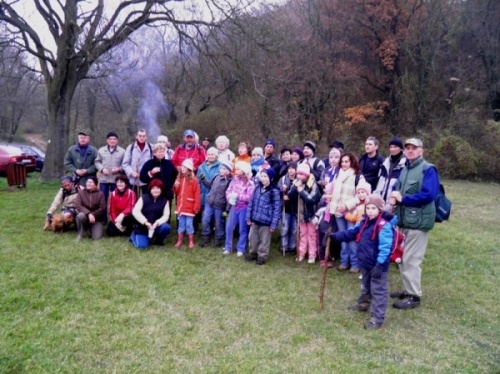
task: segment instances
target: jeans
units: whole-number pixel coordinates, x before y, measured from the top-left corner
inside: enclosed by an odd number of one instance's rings
[[[223,210],[221,209],[214,208],[208,204],[206,204],[203,212],[202,223],[203,228],[202,231],[202,237],[210,237],[211,231],[211,222],[213,217],[215,221],[215,238],[218,240],[222,240],[224,237],[224,222],[222,214],[223,214]]]
[[[100,183],[99,186],[101,192],[103,192],[105,199],[106,203],[108,200],[109,194],[115,190],[116,188],[116,184],[114,183]]]
[[[341,250],[340,259],[341,265],[349,267],[356,269],[359,269],[357,253],[357,244],[354,240],[348,243],[344,242],[341,245]],[[336,217],[337,226],[339,231],[344,231],[353,228],[356,224],[346,221],[344,217]]]
[[[194,234],[194,227],[193,223],[194,217],[190,216],[181,215],[179,216],[178,217],[178,228],[177,232],[180,234],[181,233],[186,233],[190,235]]]
[[[285,250],[292,250],[296,248],[297,224],[297,216],[288,213],[284,213],[284,218],[281,223],[281,248],[285,248]]]
[[[239,229],[239,237],[236,248],[238,252],[246,253],[246,246],[248,235],[249,228],[246,222],[246,217],[247,209],[246,207],[238,211],[232,206],[226,224],[226,231],[225,250],[232,251],[233,241],[233,233],[236,226],[238,225]]]

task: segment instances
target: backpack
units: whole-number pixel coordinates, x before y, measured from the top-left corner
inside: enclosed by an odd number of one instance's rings
[[[398,228],[393,226],[392,228],[393,232],[393,239],[390,251],[390,262],[401,264],[405,246],[406,236]],[[375,223],[375,227],[372,234],[371,239],[375,240],[382,228],[388,221],[382,218],[380,214]],[[356,242],[359,243],[361,235],[365,228],[368,222],[368,219],[365,219],[364,223],[361,229],[356,238]]]
[[[435,205],[436,211],[435,222],[440,223],[450,219],[451,212],[452,202],[446,197],[444,187],[441,183],[439,175],[438,173],[439,187],[439,191],[437,196],[435,200]],[[435,167],[434,165],[427,163],[423,169],[424,173],[429,167]]]

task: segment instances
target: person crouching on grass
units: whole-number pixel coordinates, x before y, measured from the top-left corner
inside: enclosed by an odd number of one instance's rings
[[[182,245],[184,234],[187,233],[189,238],[189,242],[188,247],[191,249],[195,247],[194,236],[194,227],[193,222],[194,218],[201,208],[201,195],[199,183],[193,172],[194,168],[194,165],[192,160],[188,158],[183,161],[180,168],[180,173],[175,182],[173,187],[176,198],[176,213],[178,216],[178,236],[177,241],[174,246],[178,248]]]
[[[259,181],[254,191],[247,210],[246,217],[247,224],[250,226],[249,239],[249,255],[244,259],[247,261],[256,261],[256,265],[261,265],[265,264],[268,258],[272,233],[276,230],[280,219],[281,209],[280,191],[276,185],[272,182],[275,175],[274,170],[270,168],[260,171]]]
[[[365,200],[365,206],[366,216],[353,228],[332,234],[332,239],[339,242],[349,242],[355,239],[358,243],[358,259],[362,274],[361,283],[361,294],[357,300],[357,304],[347,308],[354,311],[370,311],[371,316],[369,321],[364,325],[365,329],[374,330],[379,329],[384,323],[389,294],[388,271],[394,232],[393,227],[397,222],[397,217],[384,211],[385,203],[381,196],[372,193]]]

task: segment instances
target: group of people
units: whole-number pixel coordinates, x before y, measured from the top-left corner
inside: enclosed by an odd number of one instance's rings
[[[155,144],[149,144],[145,129],[139,129],[134,142],[124,149],[118,145],[118,135],[114,132],[107,133],[107,145],[97,149],[90,145],[89,133],[78,133],[78,143],[70,147],[65,157],[65,165],[70,175],[62,178],[61,187],[47,213],[48,220],[62,203],[64,211],[74,213],[79,242],[88,231],[93,240],[103,237],[105,223],[107,236],[139,234],[147,235],[152,244],[163,245],[170,231],[170,209],[174,202],[177,226],[176,248],[181,247],[187,234],[189,248],[195,248],[195,233],[200,219],[202,226],[200,247],[222,248],[223,255],[234,254],[260,266],[268,261],[272,234],[280,230],[280,251],[296,256],[296,261],[314,264],[318,259],[321,267],[333,267],[334,259],[339,261],[338,270],[361,275],[362,292],[352,310],[365,311],[370,309],[371,317],[365,328],[378,329],[383,325],[388,297],[399,299],[392,305],[399,309],[410,309],[420,306],[421,288],[421,264],[427,247],[428,235],[434,224],[435,208],[434,201],[439,190],[439,179],[436,168],[423,159],[423,143],[414,137],[405,141],[394,137],[389,143],[389,155],[386,159],[379,154],[379,140],[370,136],[365,143],[365,154],[358,158],[354,153],[346,151],[342,142],[333,141],[327,158],[316,157],[316,143],[307,140],[301,147],[291,148],[285,147],[276,155],[276,142],[272,139],[266,140],[263,147],[251,147],[248,141],[238,143],[236,156],[231,150],[227,136],[219,136],[215,141],[215,147],[209,147],[207,138],[199,145],[195,131],[184,130],[183,143],[172,150],[166,136],[160,135]],[[406,236],[406,247],[400,267],[403,290],[389,294],[388,274],[393,232],[396,224]]]

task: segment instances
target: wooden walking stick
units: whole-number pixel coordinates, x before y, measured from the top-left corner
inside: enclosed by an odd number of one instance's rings
[[[285,225],[286,216],[285,213],[285,203],[283,200],[282,217],[282,226]],[[285,255],[286,250],[285,246],[282,246],[282,251],[284,258],[286,254]],[[280,245],[282,245],[281,238],[280,236]]]
[[[329,250],[331,238],[331,228],[328,228],[327,232],[326,233],[327,237],[326,239],[325,258],[324,256],[325,261],[322,278],[320,288],[319,303],[320,301],[320,310],[323,310],[324,302],[324,294],[328,269],[327,260],[330,256]]]

